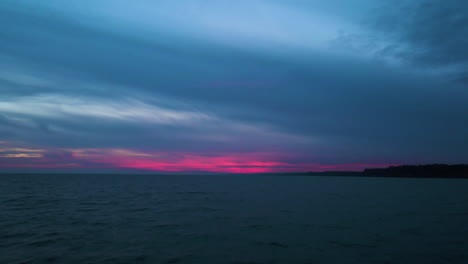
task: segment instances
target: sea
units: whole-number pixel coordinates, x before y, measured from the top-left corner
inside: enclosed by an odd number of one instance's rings
[[[215,264],[311,263],[363,264],[370,263],[393,264],[468,263],[468,179],[429,179],[272,175],[144,175],[2,174],[0,178],[0,263],[186,263]]]

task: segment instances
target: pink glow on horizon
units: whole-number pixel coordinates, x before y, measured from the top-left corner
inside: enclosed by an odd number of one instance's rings
[[[363,164],[359,163],[339,164],[301,163],[295,163],[280,161],[282,157],[273,153],[244,153],[220,154],[216,156],[210,155],[199,155],[180,153],[175,153],[176,158],[164,158],[165,153],[155,153],[154,156],[139,155],[130,157],[117,155],[101,156],[93,154],[94,161],[104,164],[108,164],[113,168],[129,168],[156,171],[181,172],[186,171],[201,171],[231,173],[259,173],[284,172],[331,171],[362,170],[366,168],[386,167],[393,164]]]
[[[138,169],[152,171],[170,172],[199,171],[227,173],[262,173],[285,172],[330,171],[344,171],[349,170],[356,171],[371,168],[385,167],[397,164],[371,164],[359,163],[337,164],[305,163],[290,162],[296,158],[305,158],[289,153],[273,153],[269,152],[247,153],[209,153],[205,154],[174,152],[148,152],[125,149],[104,149],[92,148],[70,149],[35,148],[35,152],[39,150],[42,156],[28,157],[28,148],[4,148],[4,153],[11,153],[0,158],[0,168],[24,168],[53,169],[57,168],[68,169],[94,169],[98,168],[117,169]]]

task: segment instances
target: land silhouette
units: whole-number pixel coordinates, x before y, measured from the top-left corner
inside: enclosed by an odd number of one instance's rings
[[[468,178],[468,165],[466,164],[451,165],[445,164],[429,164],[425,165],[410,165],[392,166],[385,168],[369,168],[362,171],[336,171],[314,172],[298,173],[302,175],[319,176],[351,176],[374,177],[391,177],[414,178]]]

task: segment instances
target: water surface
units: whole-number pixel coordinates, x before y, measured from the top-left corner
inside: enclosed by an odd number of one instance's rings
[[[0,175],[0,263],[242,263],[424,263],[468,263],[468,180],[337,177],[269,176],[225,176],[215,175],[193,176],[115,175]]]

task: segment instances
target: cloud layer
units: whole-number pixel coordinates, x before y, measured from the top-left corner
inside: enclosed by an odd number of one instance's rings
[[[461,163],[468,157],[468,92],[465,79],[468,71],[467,35],[467,9],[461,1],[418,0],[405,2],[399,6],[382,2],[359,0],[351,6],[338,1],[294,1],[272,0],[238,1],[144,1],[131,5],[124,1],[83,1],[77,6],[54,0],[36,2],[8,0],[0,3],[0,139],[5,146],[0,154],[0,168],[61,166],[65,168],[130,168],[169,171],[208,171],[239,172],[338,169],[359,169],[365,166],[383,166],[390,164],[436,162]],[[165,155],[180,159],[160,158]]]

